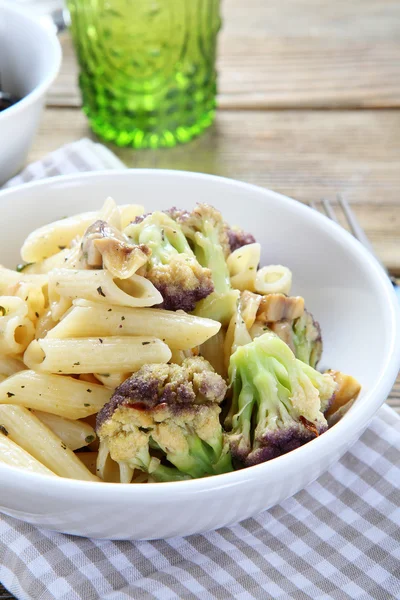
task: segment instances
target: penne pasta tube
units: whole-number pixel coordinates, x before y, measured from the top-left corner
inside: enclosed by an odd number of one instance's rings
[[[46,274],[55,268],[59,268],[64,266],[69,257],[71,253],[71,249],[60,246],[61,250],[52,256],[41,261],[34,263],[27,264],[23,269],[23,274]]]
[[[222,328],[214,337],[206,341],[200,348],[200,353],[212,366],[218,374],[225,378],[227,377],[227,371],[225,363],[224,348],[226,331]]]
[[[34,323],[44,311],[48,301],[48,294],[47,289],[48,279],[47,275],[34,275],[25,273],[21,273],[0,267],[0,294],[17,297],[27,303],[28,309],[27,315]]]
[[[54,433],[73,451],[84,447],[92,443],[97,437],[93,428],[88,424],[82,421],[66,419],[54,414],[38,411],[34,411],[35,415]]]
[[[22,247],[21,252],[22,259],[28,263],[36,263],[48,258],[58,253],[64,248],[69,247],[72,241],[78,236],[82,236],[87,228],[98,218],[98,212],[87,212],[53,222],[33,231],[26,239]]]
[[[5,295],[14,295],[18,287],[22,283],[29,283],[33,284],[37,287],[43,287],[47,285],[48,281],[47,275],[43,274],[32,274],[24,272],[19,272],[0,266],[0,294]]]
[[[240,307],[242,316],[247,328],[250,329],[256,320],[258,311],[263,297],[257,294],[248,291],[244,291],[241,295],[240,300]]]
[[[8,377],[16,373],[25,369],[26,368],[24,364],[21,360],[11,357],[6,357],[2,356],[0,359],[0,374]]]
[[[292,282],[292,273],[287,267],[280,265],[269,265],[258,270],[255,279],[255,291],[260,294],[279,293],[288,294],[290,290]]]
[[[132,373],[96,373],[95,378],[103,384],[107,388],[110,390],[114,390],[120,385],[128,378],[130,377]]]
[[[53,318],[51,309],[47,309],[47,311],[40,316],[36,323],[35,334],[35,338],[38,339],[45,337],[52,328],[56,325],[56,321]]]
[[[28,307],[26,303],[18,297],[10,296],[0,296],[0,353],[4,355],[17,355],[23,353],[34,337],[35,330],[31,320],[27,317],[28,311]]]
[[[145,210],[143,206],[139,205],[131,204],[126,205],[121,205],[119,206],[121,222],[121,231],[123,231],[131,222],[135,220],[136,217],[144,214]]]
[[[255,287],[255,280],[258,266],[260,261],[261,251],[261,246],[257,243],[253,243],[241,247],[236,250],[227,257],[227,263],[230,274],[230,279],[232,287],[243,291],[245,290],[254,291]]]
[[[149,280],[136,274],[125,280],[115,280],[110,273],[104,270],[84,270],[56,269],[49,273],[49,303],[57,302],[59,298],[77,299],[82,298],[99,303],[135,307],[147,307],[162,303],[163,299],[160,293]]]
[[[155,336],[165,341],[170,348],[186,350],[202,344],[208,339],[217,334],[221,326],[219,322],[209,319],[186,314],[182,311],[173,312],[160,309],[142,308],[123,308],[110,305],[99,305],[78,300],[74,303],[74,307],[48,335],[49,338],[87,337],[116,335],[138,335]]]
[[[96,475],[98,453],[96,452],[78,452],[80,453],[76,453],[76,457],[81,461],[92,474]]]
[[[0,404],[6,404],[10,403],[71,419],[81,419],[97,413],[110,399],[110,391],[99,384],[92,384],[69,377],[39,373],[28,370],[19,372],[0,383]]]
[[[121,230],[121,217],[119,208],[116,204],[112,197],[108,197],[105,202],[100,211],[96,219],[106,221],[110,225],[120,230]]]
[[[97,477],[93,476],[83,464],[78,460],[73,452],[66,446],[64,442],[47,427],[29,410],[20,406],[8,405],[0,405],[0,422],[7,431],[11,440],[20,446],[57,475],[64,477],[89,481],[98,481]]]
[[[41,372],[71,374],[90,373],[109,373],[134,372],[145,364],[154,363],[167,363],[171,357],[171,351],[165,343],[155,338],[149,337],[120,337],[92,338],[76,338],[66,339],[46,338],[32,342],[24,354],[24,362],[31,369]]]
[[[56,475],[12,440],[10,438],[8,432],[5,427],[0,425],[3,431],[3,434],[0,428],[0,463],[2,463],[17,468],[23,469],[30,472],[45,475],[55,476]]]

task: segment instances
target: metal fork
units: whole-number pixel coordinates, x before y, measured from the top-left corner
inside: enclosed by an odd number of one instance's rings
[[[389,277],[397,293],[400,299],[400,280],[398,281],[388,273],[388,270],[376,254],[365,232],[359,223],[347,200],[338,193],[337,198],[338,206],[340,207],[351,232],[356,239],[376,258]],[[340,223],[332,203],[325,198],[321,200],[322,212],[333,221],[340,225]],[[319,212],[320,212],[316,203],[312,201],[309,204],[311,208]]]

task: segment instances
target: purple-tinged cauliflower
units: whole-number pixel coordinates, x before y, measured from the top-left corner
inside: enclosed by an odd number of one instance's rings
[[[112,459],[122,466],[143,471],[149,474],[154,481],[169,481],[194,478],[232,471],[231,457],[228,444],[219,419],[221,410],[219,405],[225,397],[227,387],[225,382],[203,357],[185,359],[181,365],[146,365],[117,388],[111,399],[98,414],[96,428],[102,447],[106,446]]]
[[[170,310],[176,310],[181,309],[187,312],[193,311],[197,303],[211,294],[214,289],[211,272],[208,268],[200,265],[180,227],[173,219],[163,212],[153,212],[143,218],[139,217],[125,229],[125,233],[134,244],[143,245],[151,249],[151,255],[143,270],[142,274],[151,281],[163,297],[163,308]]]
[[[276,335],[269,330],[252,342],[237,349],[230,359],[229,376],[232,393],[230,409],[225,420],[225,428],[228,432],[232,455],[238,466],[249,466],[266,461],[288,452],[315,438],[327,429],[327,422],[323,414],[335,392],[336,384],[333,378],[328,374],[322,374],[298,360],[288,346]]]

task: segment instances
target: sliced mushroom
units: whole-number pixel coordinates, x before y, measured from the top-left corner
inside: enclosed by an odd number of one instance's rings
[[[133,245],[128,242],[121,232],[104,221],[98,220],[89,227],[83,237],[81,248],[81,258],[89,268],[101,268],[102,266],[109,271],[112,275],[121,279],[127,279],[137,272],[137,270],[145,264],[151,254],[151,250],[145,245]]]
[[[293,320],[302,316],[304,312],[304,299],[301,297],[293,297],[278,293],[274,293],[263,296],[257,313],[257,320],[264,322],[275,322],[283,320]]]
[[[332,420],[337,412],[340,411],[340,414],[344,414],[358,396],[361,389],[361,386],[356,379],[339,371],[329,370],[328,372],[334,379],[338,385],[331,405],[325,414],[328,419]],[[347,410],[343,410],[345,406]]]

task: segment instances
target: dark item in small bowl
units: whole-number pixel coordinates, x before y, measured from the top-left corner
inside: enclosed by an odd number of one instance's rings
[[[0,112],[10,107],[18,102],[19,102],[20,98],[8,93],[0,91]]]

